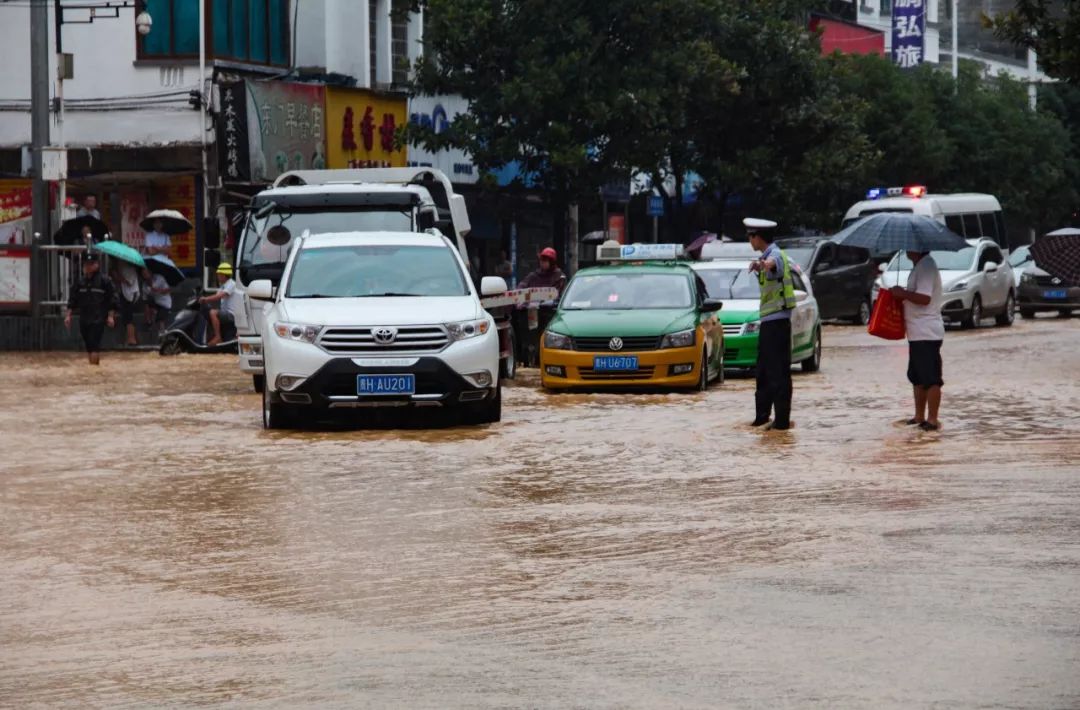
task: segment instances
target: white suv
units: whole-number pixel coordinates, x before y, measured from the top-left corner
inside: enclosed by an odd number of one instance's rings
[[[498,336],[493,318],[484,311],[458,250],[442,235],[420,233],[358,232],[321,234],[299,240],[290,255],[277,290],[268,280],[253,281],[248,288],[249,298],[268,302],[260,328],[266,376],[263,398],[263,420],[265,428],[289,428],[309,421],[330,410],[366,407],[434,407],[455,409],[469,423],[491,423],[501,420]],[[507,289],[500,277],[486,277],[481,284],[483,295],[497,295]]]
[[[943,288],[942,314],[946,322],[958,322],[965,327],[979,327],[984,318],[994,316],[998,325],[1011,326],[1015,319],[1016,294],[1012,268],[996,243],[988,238],[967,239],[969,246],[959,251],[935,251],[930,253],[940,271]],[[903,252],[896,254],[886,266],[874,289],[873,298],[882,286],[906,285],[912,265]]]

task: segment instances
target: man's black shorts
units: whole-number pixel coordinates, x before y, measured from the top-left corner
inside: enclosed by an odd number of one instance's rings
[[[81,334],[85,344],[87,352],[100,352],[105,325],[103,322],[90,323],[80,322],[79,326]]]
[[[942,371],[942,361],[940,352],[943,341],[915,341],[909,342],[909,362],[907,376],[912,385],[923,387],[943,386]]]
[[[138,301],[130,302],[122,297],[119,300],[119,308],[118,308],[122,325],[126,326],[134,322],[135,314],[135,309],[138,304]]]

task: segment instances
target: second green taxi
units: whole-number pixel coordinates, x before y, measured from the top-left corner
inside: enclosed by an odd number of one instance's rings
[[[717,316],[722,302],[708,298],[703,282],[687,263],[676,260],[682,249],[677,245],[604,245],[600,257],[611,262],[579,271],[567,286],[559,306],[541,340],[541,385],[550,389],[640,388],[645,387],[706,389],[711,381],[723,378],[724,331]]]

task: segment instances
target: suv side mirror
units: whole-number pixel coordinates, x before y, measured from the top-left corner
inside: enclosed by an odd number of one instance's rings
[[[259,279],[250,283],[247,289],[247,294],[251,299],[265,301],[271,301],[275,298],[273,283],[267,279]]]
[[[507,283],[502,277],[494,276],[484,276],[481,281],[480,290],[482,296],[494,296],[504,294],[508,289]]]
[[[984,271],[989,273],[991,272],[995,272],[999,269],[999,264],[992,261],[988,261],[984,266]]]
[[[721,300],[712,298],[705,298],[701,306],[701,311],[707,313],[717,312],[722,309],[723,303]]]

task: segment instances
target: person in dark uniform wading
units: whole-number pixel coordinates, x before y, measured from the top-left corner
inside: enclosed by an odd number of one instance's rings
[[[777,222],[747,217],[744,221],[752,248],[761,253],[761,257],[750,264],[750,271],[757,274],[760,286],[760,325],[755,395],[756,413],[752,426],[762,426],[769,422],[771,411],[775,414],[771,428],[777,430],[787,430],[791,427],[790,416],[792,393],[791,364],[791,314],[796,305],[791,263],[785,253],[774,244],[772,230],[777,226]]]
[[[64,320],[65,327],[70,330],[73,314],[79,313],[79,328],[87,350],[89,364],[98,365],[100,361],[100,347],[105,327],[114,328],[116,306],[115,291],[112,281],[100,273],[100,264],[98,254],[91,252],[84,257],[83,266],[83,275],[73,284],[67,306],[67,310]]]

